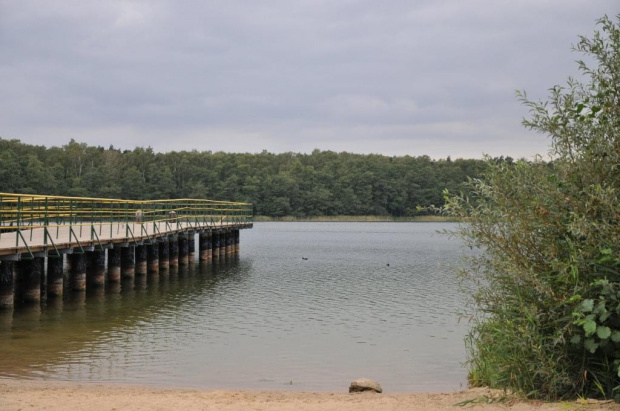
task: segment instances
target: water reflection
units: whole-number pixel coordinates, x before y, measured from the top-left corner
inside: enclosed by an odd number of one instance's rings
[[[30,378],[50,374],[50,368],[63,364],[68,371],[72,368],[69,364],[91,362],[96,358],[89,354],[84,358],[80,358],[100,342],[113,341],[115,336],[131,334],[131,328],[147,324],[155,317],[174,318],[183,310],[182,302],[200,295],[206,298],[222,276],[212,276],[214,270],[237,271],[240,267],[239,258],[230,258],[219,263],[217,269],[210,263],[193,264],[174,268],[162,274],[139,275],[132,279],[122,279],[121,283],[106,284],[106,287],[92,287],[80,292],[66,291],[63,298],[51,298],[41,305],[19,305],[11,310],[0,310],[0,368],[0,376]],[[96,378],[96,370],[92,376]]]
[[[209,388],[340,390],[353,379],[362,376],[377,378],[388,391],[425,391],[457,389],[465,382],[465,371],[459,367],[464,358],[463,339],[466,329],[454,313],[464,304],[452,271],[444,266],[459,261],[460,244],[434,233],[443,226],[436,224],[264,223],[243,234],[243,254],[210,263],[195,262],[147,274],[83,292],[66,292],[63,298],[50,299],[44,304],[0,312],[0,377],[47,378]]]

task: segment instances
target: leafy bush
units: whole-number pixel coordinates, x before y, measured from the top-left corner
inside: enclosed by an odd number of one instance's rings
[[[524,126],[551,137],[550,162],[537,158],[531,161],[497,162],[490,160],[484,178],[470,181],[468,195],[448,196],[445,209],[448,214],[468,220],[457,232],[471,245],[484,251],[474,258],[463,276],[476,282],[476,292],[472,295],[471,332],[467,339],[470,384],[512,389],[534,398],[557,399],[577,396],[620,397],[620,197],[620,29],[617,22],[605,16],[598,21],[599,30],[591,38],[581,37],[575,49],[597,64],[592,69],[583,61],[578,62],[585,82],[569,79],[566,86],[551,88],[548,102],[529,100],[524,92],[518,94],[530,111],[530,118],[524,121]]]

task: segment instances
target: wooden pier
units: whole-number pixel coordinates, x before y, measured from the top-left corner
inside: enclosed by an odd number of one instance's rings
[[[252,204],[193,199],[144,201],[10,194],[0,193],[0,307],[12,307],[16,302],[35,303],[50,298],[62,296],[64,290],[83,291],[88,287],[101,287],[108,283],[118,283],[122,277],[129,278],[189,264],[194,258],[197,249],[200,262],[218,261],[239,252],[240,230],[252,227]]]

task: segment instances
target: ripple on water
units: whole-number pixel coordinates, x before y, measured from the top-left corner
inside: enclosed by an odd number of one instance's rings
[[[214,265],[194,264],[161,278],[137,279],[135,284],[123,282],[120,291],[90,295],[82,300],[67,296],[60,306],[37,311],[17,309],[10,316],[0,314],[0,377],[51,378],[84,381],[101,381],[212,388],[342,390],[353,377],[368,376],[379,379],[389,392],[457,389],[465,383],[463,338],[466,330],[455,314],[464,304],[454,273],[445,266],[458,264],[462,251],[458,242],[434,233],[447,224],[332,223],[260,223],[252,230],[242,232],[242,255]],[[293,380],[295,385],[282,385]]]

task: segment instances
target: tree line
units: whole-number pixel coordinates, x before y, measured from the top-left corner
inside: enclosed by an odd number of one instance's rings
[[[314,150],[311,154],[287,153],[276,154],[265,151],[258,153],[237,153],[185,151],[157,153],[150,148],[138,147],[132,150],[122,150],[112,147],[92,146],[72,140],[62,147],[49,147],[25,144],[19,140],[0,139],[0,192],[133,199],[143,200],[170,198],[203,198],[254,203],[256,215],[303,217],[325,215],[388,215],[398,217],[427,213],[426,208],[432,205],[441,206],[444,201],[442,193],[445,188],[455,193],[462,189],[468,178],[477,178],[487,166],[483,160],[469,159],[432,159],[427,156],[401,156],[393,157],[375,154],[364,155],[351,153]]]

